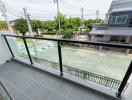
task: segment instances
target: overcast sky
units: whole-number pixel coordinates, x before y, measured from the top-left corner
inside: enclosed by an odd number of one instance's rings
[[[112,0],[59,0],[60,8],[60,12],[66,15],[67,16],[76,16],[80,17],[81,16],[81,12],[80,8],[83,7],[84,7],[84,18],[94,18],[96,13],[96,10],[99,10],[100,12],[100,17],[103,18],[105,13],[106,13],[109,8],[110,4],[111,4]],[[17,10],[16,12],[16,14],[18,10],[19,11],[23,12],[23,7],[26,7],[31,16],[31,17],[36,18],[43,20],[49,19],[55,16],[56,12],[56,3],[55,5],[54,0],[1,0],[4,2],[9,6],[12,8],[12,9],[9,10],[15,9],[13,10]],[[14,18],[20,17],[19,16],[19,12],[15,17],[15,13],[14,15],[8,15],[10,20]]]

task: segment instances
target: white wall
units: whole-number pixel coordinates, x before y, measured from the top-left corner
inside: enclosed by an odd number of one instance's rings
[[[9,60],[11,57],[11,55],[6,43],[4,39],[1,35],[2,33],[0,31],[0,65],[4,63],[5,63],[5,61]]]
[[[96,35],[92,35],[91,40],[92,41],[97,42],[101,42],[101,41],[105,42],[110,41],[110,36],[107,36],[103,35],[103,37],[96,37]]]

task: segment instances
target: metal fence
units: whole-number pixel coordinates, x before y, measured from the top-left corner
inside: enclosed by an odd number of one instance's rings
[[[114,90],[118,90],[119,87],[121,83],[121,81],[119,80],[114,79],[104,76],[90,72],[79,69],[73,67],[67,66],[63,64],[63,71],[71,75],[73,75],[79,78],[93,82],[98,83],[98,84],[106,86]],[[34,57],[32,57],[36,62],[40,63],[44,63],[45,65],[53,68],[59,70],[59,64],[54,62],[43,59],[38,58]]]

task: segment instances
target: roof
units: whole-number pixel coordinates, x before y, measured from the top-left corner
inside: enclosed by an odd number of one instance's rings
[[[106,30],[98,30],[94,28],[92,30],[90,33],[90,34],[99,35],[113,35],[126,36],[132,36],[132,28],[130,27],[108,27],[108,29]]]
[[[112,1],[111,5],[108,11],[107,15],[110,15],[111,12],[115,12],[124,11],[132,11],[132,0],[114,0],[116,1]]]
[[[125,8],[117,8],[112,10],[112,14],[114,12],[121,12],[132,11],[132,7],[129,7]]]

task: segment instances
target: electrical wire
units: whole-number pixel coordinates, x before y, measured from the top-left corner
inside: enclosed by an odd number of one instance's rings
[[[80,7],[75,7],[67,3],[63,0],[61,0],[61,4],[62,3],[73,9],[80,10],[81,8],[82,7],[79,8]],[[96,10],[88,10],[90,8],[87,8],[83,7],[83,9],[87,9],[88,12],[89,11],[98,11]],[[68,0],[68,2],[69,2],[69,1]]]
[[[15,9],[4,3],[4,5],[6,9],[11,10],[15,12],[20,14],[24,14],[24,13]]]
[[[74,7],[67,3],[62,0],[61,1],[60,3],[62,3],[69,7],[70,8],[78,10],[80,10],[80,8],[78,8]]]
[[[23,15],[12,11],[12,10],[8,10],[5,12],[9,13],[7,12],[12,13],[18,16],[25,16]]]
[[[74,7],[71,5],[67,3],[63,0],[60,1],[60,6],[65,8],[65,10],[69,10],[67,11],[72,12],[72,14],[68,14],[62,13],[65,15],[71,17],[81,17],[81,8]],[[36,19],[49,19],[47,20],[55,19],[53,18],[57,15],[55,14],[51,14],[53,13],[47,14],[43,14],[42,11],[38,10],[36,10],[36,8],[34,9],[38,12],[36,13],[30,13],[30,17]],[[11,7],[5,3],[4,4],[5,8],[7,13],[18,18],[19,18],[23,17],[24,19],[24,13],[15,9]],[[92,13],[88,14],[84,14],[84,17],[95,16],[96,16],[96,12],[94,14]],[[100,13],[99,15],[101,16],[102,14],[102,16],[106,14]],[[86,10],[90,12],[91,11],[95,11],[97,10]],[[76,14],[73,14],[74,11]]]

